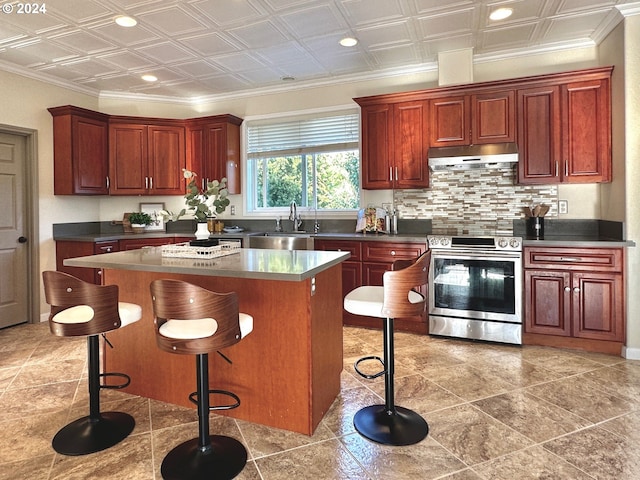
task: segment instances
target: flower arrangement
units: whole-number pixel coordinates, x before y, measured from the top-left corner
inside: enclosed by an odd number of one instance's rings
[[[169,217],[173,220],[177,220],[182,216],[186,214],[192,214],[199,223],[206,222],[208,217],[216,217],[217,214],[223,213],[230,202],[228,198],[228,191],[226,187],[227,179],[223,177],[220,181],[214,180],[206,183],[206,188],[201,190],[196,182],[197,173],[186,169],[182,169],[184,178],[189,179],[185,196],[184,194],[186,208],[184,208],[176,215],[172,212],[164,210],[161,212],[164,217]]]

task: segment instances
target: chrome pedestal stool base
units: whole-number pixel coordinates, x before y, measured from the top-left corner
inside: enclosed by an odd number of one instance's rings
[[[236,477],[244,468],[247,458],[247,451],[240,442],[230,437],[215,435],[210,435],[210,446],[203,448],[199,446],[199,439],[197,438],[184,442],[173,449],[167,454],[162,463],[161,470],[162,477],[166,480],[227,480]]]

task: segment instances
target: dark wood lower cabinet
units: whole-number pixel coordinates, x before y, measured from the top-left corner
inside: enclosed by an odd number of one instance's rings
[[[135,238],[119,240],[94,242],[72,241],[56,241],[56,269],[74,276],[88,282],[99,284],[103,284],[102,275],[102,269],[93,269],[78,267],[65,266],[63,262],[68,258],[73,258],[120,251],[137,249],[147,246],[158,246],[189,241],[189,237],[175,237],[150,238]]]
[[[382,285],[384,272],[391,270],[393,261],[403,259],[415,259],[426,250],[426,243],[415,243],[372,241],[352,241],[315,239],[314,244],[314,250],[321,250],[350,251],[351,257],[342,264],[343,299],[351,290],[363,285]],[[394,321],[395,330],[426,334],[428,332],[427,315],[426,310],[424,315],[418,317],[398,318]],[[376,318],[354,315],[343,310],[343,321],[345,325],[382,329],[382,321]]]
[[[543,344],[619,354],[625,340],[625,330],[624,253],[623,249],[524,248],[525,282],[524,304],[525,318],[525,343]]]

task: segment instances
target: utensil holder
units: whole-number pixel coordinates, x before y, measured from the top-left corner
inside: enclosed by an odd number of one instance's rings
[[[536,238],[544,238],[544,217],[528,217],[526,223],[527,237]]]

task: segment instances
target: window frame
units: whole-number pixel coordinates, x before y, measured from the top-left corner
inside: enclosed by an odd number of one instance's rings
[[[263,217],[272,218],[276,217],[289,218],[289,206],[255,208],[257,201],[251,198],[256,194],[252,177],[253,170],[249,164],[251,160],[248,150],[248,129],[252,122],[261,121],[277,123],[291,121],[298,119],[311,118],[315,116],[335,116],[355,114],[357,119],[358,139],[354,149],[358,152],[359,165],[358,188],[359,201],[361,204],[363,195],[362,184],[361,137],[361,123],[360,108],[349,105],[333,107],[300,111],[282,112],[275,114],[245,117],[241,130],[243,148],[242,148],[243,176],[243,217]],[[353,218],[354,213],[358,213],[359,206],[352,209],[320,210],[315,211],[314,207],[298,206],[298,212],[307,218],[309,214],[319,218],[342,218]],[[320,149],[314,153],[323,153],[328,149]]]

